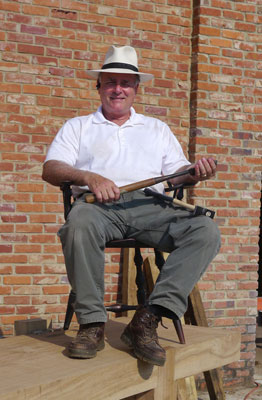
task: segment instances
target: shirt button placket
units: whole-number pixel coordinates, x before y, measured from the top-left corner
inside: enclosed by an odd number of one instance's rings
[[[121,146],[125,146],[125,142],[124,131],[120,126],[118,129],[118,134],[119,142]]]

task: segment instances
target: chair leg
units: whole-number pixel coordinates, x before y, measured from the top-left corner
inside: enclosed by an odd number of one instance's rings
[[[74,304],[76,297],[76,293],[71,290],[69,295],[67,307],[65,319],[63,330],[68,330],[74,313]]]
[[[155,263],[159,270],[160,272],[165,262],[165,260],[163,256],[163,253],[159,250],[155,248],[154,250],[155,254]]]
[[[146,301],[146,295],[144,286],[145,282],[145,278],[142,270],[143,262],[143,258],[141,254],[140,248],[135,248],[135,251],[134,262],[136,266],[136,276],[137,296],[137,300],[139,305],[144,305]]]
[[[180,320],[180,319],[175,318],[172,320],[175,328],[180,342],[180,344],[185,344],[185,340],[182,324]]]

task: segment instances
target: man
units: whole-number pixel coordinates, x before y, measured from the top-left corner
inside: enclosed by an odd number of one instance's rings
[[[75,310],[80,327],[77,335],[68,348],[69,356],[73,358],[93,358],[104,346],[104,327],[107,317],[103,302],[104,298],[104,250],[106,242],[114,239],[135,238],[151,246],[170,253],[146,306],[139,308],[121,336],[122,340],[133,349],[138,358],[152,364],[163,365],[165,361],[165,351],[159,344],[156,330],[161,316],[182,317],[187,307],[187,298],[192,289],[219,250],[219,232],[213,220],[204,216],[193,217],[192,213],[152,196],[146,197],[143,190],[120,194],[119,187],[134,182],[187,169],[192,167],[185,157],[179,143],[166,124],[157,119],[137,114],[132,106],[140,83],[152,79],[152,74],[138,72],[136,51],[130,46],[119,47],[111,46],[106,55],[102,69],[89,71],[90,76],[97,79],[97,86],[102,105],[96,112],[90,115],[71,119],[61,128],[49,149],[43,169],[43,179],[54,185],[59,185],[64,181],[72,181],[74,185],[73,190],[76,200],[64,226],[60,229],[59,234],[62,244],[69,281],[76,294]],[[195,174],[173,179],[172,183],[177,183],[183,180],[193,183],[213,177],[216,171],[216,164],[212,158],[202,158],[194,164]],[[96,201],[93,205],[85,202],[85,191],[92,191],[95,195]],[[153,186],[154,191],[163,192],[163,183]]]

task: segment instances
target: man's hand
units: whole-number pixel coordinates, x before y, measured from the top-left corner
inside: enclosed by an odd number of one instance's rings
[[[185,166],[181,168],[176,171],[177,172],[193,169],[194,169],[194,175],[190,173],[189,174],[171,179],[170,178],[170,182],[175,185],[183,183],[196,184],[197,182],[209,179],[215,175],[216,171],[216,163],[213,157],[206,158],[204,157],[200,159],[200,160],[193,164],[188,165],[190,166]]]
[[[98,174],[87,171],[81,170],[73,167],[63,162],[55,160],[49,160],[44,164],[42,178],[49,183],[56,186],[60,186],[62,182],[69,181],[78,186],[88,186],[91,191],[95,194],[97,201],[102,202],[106,202],[115,201],[119,199],[120,195],[120,191],[114,182]]]
[[[95,194],[96,198],[97,201],[102,203],[115,201],[119,199],[120,195],[120,191],[118,187],[116,186],[114,182],[98,174],[92,173],[89,172],[88,175],[87,184],[90,190]]]
[[[216,164],[214,159],[210,157],[211,158],[207,158],[203,157],[190,167],[195,167],[195,173],[192,177],[191,175],[192,180],[199,181],[201,181],[209,179],[216,175]]]

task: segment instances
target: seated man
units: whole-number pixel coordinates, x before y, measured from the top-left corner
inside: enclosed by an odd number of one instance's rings
[[[51,184],[59,186],[64,180],[74,182],[73,190],[76,200],[64,226],[60,229],[58,234],[61,239],[69,281],[76,294],[75,311],[80,326],[77,336],[70,344],[68,350],[69,356],[73,358],[93,358],[104,346],[104,327],[107,317],[104,305],[104,251],[106,242],[116,239],[134,238],[151,246],[170,253],[161,271],[154,289],[145,306],[139,308],[121,336],[122,340],[133,349],[138,358],[152,364],[163,365],[165,361],[165,351],[159,344],[156,329],[161,316],[181,317],[187,309],[187,299],[192,289],[219,250],[220,242],[218,229],[213,220],[205,216],[193,216],[192,212],[151,196],[147,197],[142,190],[120,194],[119,187],[142,180],[187,169],[193,167],[185,157],[178,141],[167,125],[158,119],[136,113],[132,106],[140,83],[152,79],[152,74],[138,72],[136,51],[132,47],[126,46],[118,48],[111,45],[106,55],[102,69],[89,71],[89,75],[97,79],[97,86],[102,105],[92,114],[71,119],[60,129],[50,147],[43,168],[43,179]],[[195,174],[174,178],[172,183],[178,183],[182,181],[193,183],[213,177],[216,171],[216,165],[212,157],[202,158],[194,164]],[[96,197],[96,202],[92,204],[86,203],[84,192],[92,191]],[[163,183],[153,186],[153,190],[163,193]]]

